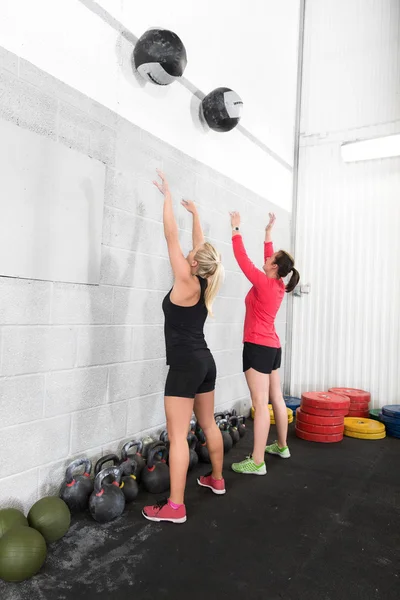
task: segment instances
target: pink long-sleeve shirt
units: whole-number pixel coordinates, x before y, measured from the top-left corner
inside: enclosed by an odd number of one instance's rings
[[[246,310],[243,341],[270,347],[280,348],[281,344],[275,329],[275,319],[285,293],[285,285],[282,279],[269,278],[264,272],[255,267],[246,253],[241,235],[234,235],[232,239],[234,255],[242,271],[253,286],[248,293],[245,300]],[[264,261],[274,253],[272,241],[264,244]]]

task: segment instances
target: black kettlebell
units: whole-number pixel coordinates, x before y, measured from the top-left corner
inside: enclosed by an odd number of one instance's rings
[[[146,461],[148,456],[149,451],[153,445],[154,445],[155,441],[151,436],[146,436],[148,437],[143,438],[142,443],[143,444],[142,451],[142,456],[143,456]]]
[[[138,469],[136,460],[133,458],[131,458],[121,463],[120,467],[122,474],[122,482],[120,486],[124,494],[126,503],[130,503],[134,501],[138,495],[139,491],[139,488],[136,474]]]
[[[136,476],[137,481],[140,482],[142,470],[146,463],[142,455],[143,443],[139,440],[133,440],[124,444],[124,445],[121,451],[121,461],[125,461],[134,459],[136,463],[137,467]],[[136,449],[135,453],[131,456],[127,454],[132,448]]]
[[[188,470],[190,471],[191,470],[198,464],[199,458],[196,452],[196,447],[198,442],[197,438],[193,433],[189,433],[187,437],[187,439],[189,446],[189,465]]]
[[[92,516],[98,523],[106,523],[111,521],[122,515],[126,504],[124,493],[120,488],[122,472],[119,467],[109,467],[99,472],[95,478],[94,489],[89,501],[89,508]],[[113,480],[113,484],[105,484],[105,479]]]
[[[225,416],[223,412],[218,412],[214,414],[214,418],[217,423],[217,425],[220,420],[225,418]]]
[[[222,419],[217,422],[217,424],[221,432],[223,438],[224,452],[225,454],[229,452],[232,448],[233,446],[233,441],[231,436],[228,430],[229,428],[229,424],[227,420],[226,419]]]
[[[105,455],[98,460],[95,465],[94,472],[95,477],[103,470],[105,465],[109,462],[111,462],[113,466],[120,466],[120,461],[119,457],[115,454],[109,454]],[[103,484],[113,484],[114,480],[111,474],[103,480]]]
[[[246,428],[245,423],[246,419],[245,416],[241,415],[242,416],[238,416],[238,428],[239,434],[241,438],[245,436],[246,432]]]
[[[205,434],[201,428],[197,427],[196,430],[197,443],[196,446],[196,452],[198,456],[200,461],[204,463],[211,463],[211,462],[206,442]]]
[[[165,444],[167,444],[169,440],[168,439],[168,434],[167,430],[163,430],[160,434],[159,439],[161,441]]]
[[[92,464],[90,460],[86,458],[82,458],[74,461],[67,467],[65,478],[61,486],[59,494],[61,499],[67,504],[70,510],[71,514],[76,514],[87,509],[89,504],[89,499],[94,487],[93,481],[90,476],[92,468]],[[77,469],[81,466],[84,466],[84,473],[80,475],[76,474]]]
[[[196,435],[197,421],[193,419],[193,420],[190,421],[190,426],[189,433],[194,433],[192,434]]]
[[[239,420],[237,416],[231,416],[228,421],[230,426],[229,429],[229,433],[232,439],[234,445],[240,441],[240,435],[238,430],[238,426]]]
[[[150,449],[148,454],[147,463],[142,472],[142,483],[147,492],[158,494],[167,491],[170,486],[170,481],[169,468],[166,463],[168,452],[166,446],[161,442],[159,442]],[[161,459],[156,461],[156,455],[161,452]]]

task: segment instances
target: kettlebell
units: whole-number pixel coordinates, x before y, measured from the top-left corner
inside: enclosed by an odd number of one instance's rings
[[[143,443],[139,440],[133,440],[124,444],[124,445],[121,451],[121,461],[125,461],[133,459],[135,460],[137,466],[136,477],[137,481],[140,482],[142,470],[146,463],[142,455]],[[129,456],[128,453],[132,448],[137,448],[133,456]]]
[[[170,486],[170,481],[169,468],[166,463],[168,452],[166,446],[161,442],[157,442],[149,451],[147,463],[142,472],[142,483],[147,492],[158,494],[168,490]],[[161,460],[156,460],[156,455],[160,452],[161,454]]]
[[[154,444],[155,440],[150,436],[146,436],[148,437],[143,438],[142,443],[143,445],[142,450],[142,454],[143,458],[147,460],[148,453],[150,449],[150,447]]]
[[[163,430],[160,434],[159,439],[161,441],[165,444],[167,444],[169,440],[168,439],[168,434],[167,430]]]
[[[238,424],[239,420],[237,416],[231,416],[228,421],[230,426],[229,429],[229,433],[232,439],[234,445],[240,441],[240,435],[238,429]]]
[[[210,457],[206,443],[206,439],[203,431],[200,427],[196,427],[196,432],[197,441],[196,448],[196,452],[198,456],[200,461],[204,463],[211,463]]]
[[[136,474],[138,469],[136,460],[134,458],[130,458],[122,463],[120,467],[122,474],[122,482],[120,487],[124,493],[126,504],[133,502],[136,498],[139,492],[139,488]]]
[[[189,446],[189,465],[188,470],[190,471],[191,470],[198,464],[199,458],[196,452],[196,447],[198,442],[197,438],[193,433],[189,433],[187,437],[187,439]]]
[[[59,496],[67,504],[70,510],[71,514],[75,514],[85,510],[88,508],[90,496],[93,491],[93,481],[90,477],[92,468],[92,464],[90,460],[86,458],[82,458],[74,461],[67,467],[66,472],[65,479],[61,486]],[[80,466],[84,466],[84,472],[81,476],[75,473]]]
[[[115,454],[109,454],[105,455],[98,460],[95,465],[94,472],[95,477],[103,470],[106,463],[111,462],[113,466],[120,466],[120,461],[119,457]],[[111,484],[115,481],[110,474],[106,479],[103,480],[103,484]]]
[[[229,452],[232,449],[233,445],[233,441],[231,436],[228,430],[229,428],[229,424],[227,420],[226,419],[222,419],[217,422],[218,427],[221,431],[223,439],[224,451],[225,454]]]
[[[190,422],[190,426],[189,433],[193,433],[195,435],[196,433],[197,421],[193,419]]]
[[[218,412],[214,414],[214,418],[217,423],[217,425],[220,420],[225,418],[225,416],[223,412]]]
[[[124,494],[120,487],[122,474],[120,467],[109,467],[99,472],[95,479],[94,486],[94,490],[90,497],[89,504],[89,508],[92,516],[98,523],[106,523],[111,521],[122,515],[126,503]],[[111,484],[104,484],[106,479],[114,481]]]
[[[245,436],[246,430],[245,422],[246,420],[245,416],[241,415],[242,416],[238,416],[238,428],[239,434],[241,438]]]

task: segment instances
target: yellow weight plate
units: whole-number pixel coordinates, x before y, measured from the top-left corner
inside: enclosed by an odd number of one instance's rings
[[[385,428],[384,424],[378,421],[372,419],[355,417],[344,417],[344,424],[345,430],[362,433],[369,434],[376,434],[380,433],[385,432]]]
[[[270,411],[270,416],[272,425],[273,424],[275,424],[274,414],[273,412],[272,405],[269,404],[268,406]],[[288,422],[292,422],[293,420],[293,412],[291,409],[287,408],[288,420]],[[254,419],[255,410],[254,407],[251,407],[251,418]]]
[[[377,433],[362,433],[353,431],[349,431],[345,429],[344,432],[344,436],[360,439],[366,439],[373,440],[382,439],[386,437],[386,433],[385,431]]]

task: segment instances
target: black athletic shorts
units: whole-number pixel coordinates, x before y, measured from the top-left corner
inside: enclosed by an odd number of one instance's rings
[[[265,374],[269,374],[273,371],[279,369],[281,365],[281,357],[282,353],[281,348],[268,347],[248,342],[245,342],[243,349],[243,372],[245,372],[249,369],[252,368],[257,371]]]
[[[194,398],[196,394],[206,393],[214,390],[217,372],[215,362],[211,352],[207,352],[201,356],[191,358],[180,363],[171,365],[167,377],[165,387],[165,396],[172,396],[188,398]]]

